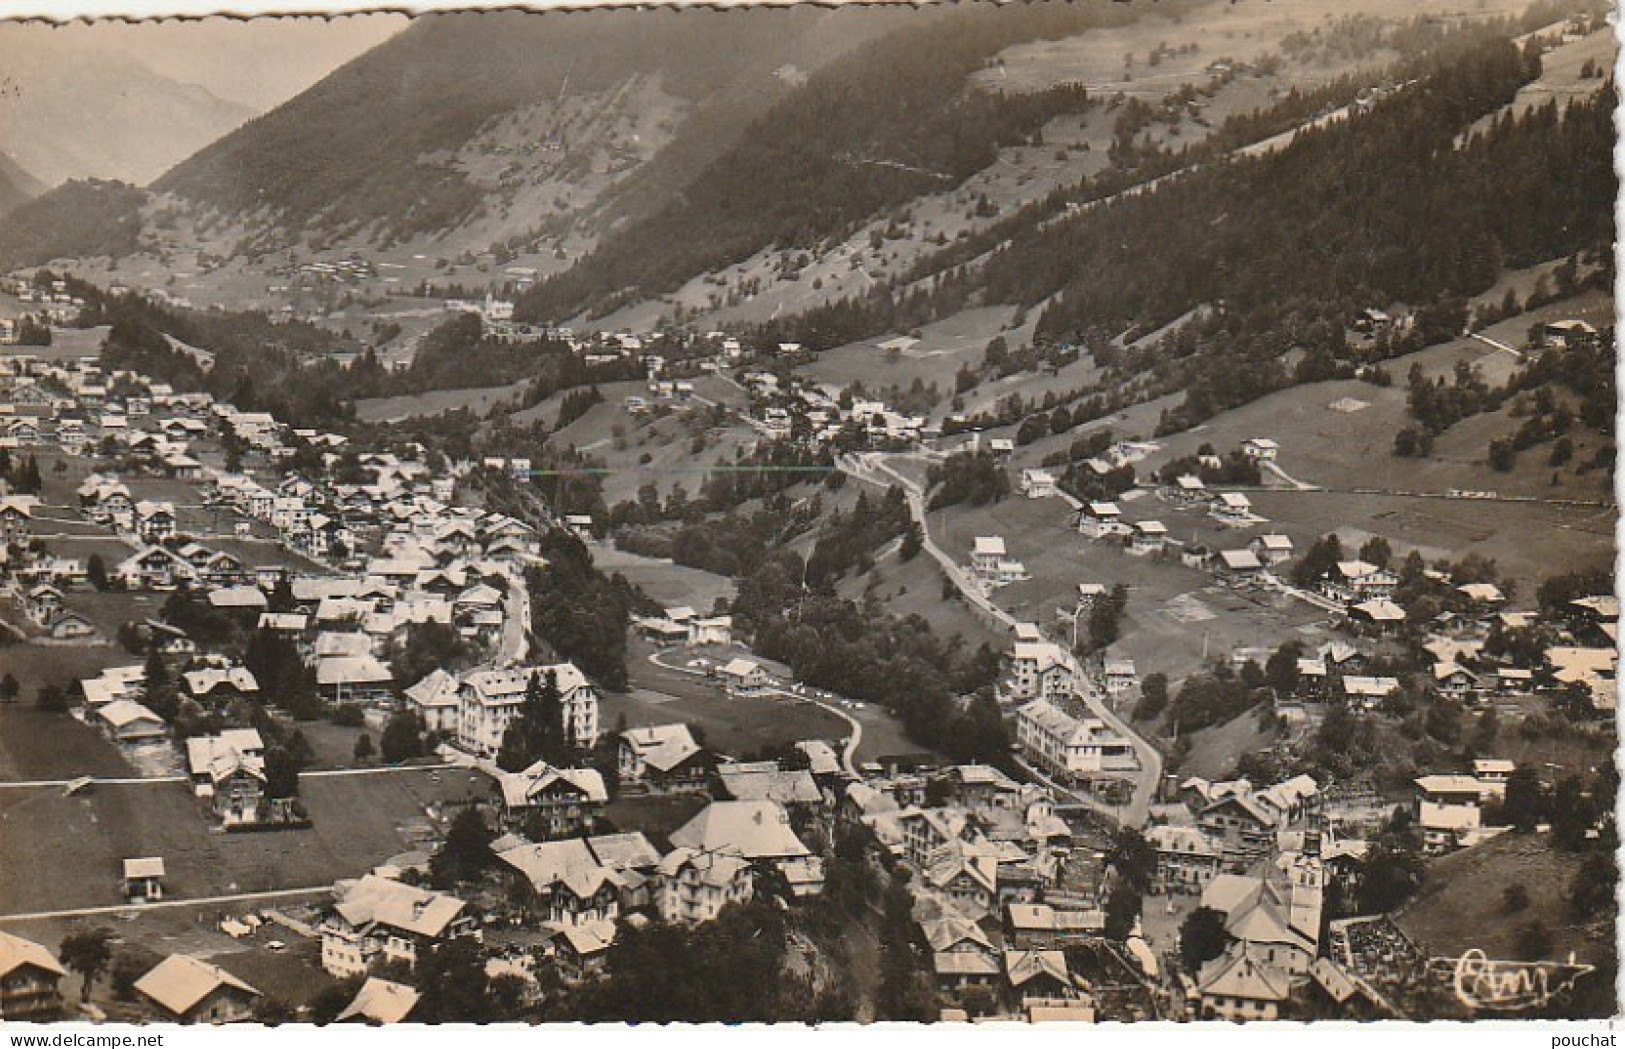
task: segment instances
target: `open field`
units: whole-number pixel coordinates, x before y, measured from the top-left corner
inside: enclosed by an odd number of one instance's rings
[[[32,843],[31,863],[0,866],[0,914],[120,904],[120,861],[133,856],[163,856],[167,866],[166,897],[184,898],[321,886],[343,877],[354,877],[414,845],[414,834],[432,827],[425,807],[441,800],[487,795],[490,787],[482,775],[467,783],[463,774],[403,770],[371,775],[302,778],[301,795],[315,825],[311,829],[228,835],[213,829],[199,803],[183,783],[98,784],[76,796],[64,797],[58,789],[0,788],[0,835]],[[37,877],[40,870],[55,872],[49,881]]]
[[[1003,333],[1012,347],[1020,343],[1007,329],[1016,313],[1015,307],[999,306],[964,311],[921,328],[916,345],[894,356],[876,347],[888,339],[885,335],[826,351],[796,371],[816,381],[845,386],[860,382],[871,393],[893,385],[908,388],[917,378],[929,386],[935,382],[946,401],[952,394],[953,377],[963,365],[979,366],[988,341]]]
[[[1534,107],[1555,103],[1560,109],[1569,102],[1589,96],[1602,88],[1608,71],[1614,67],[1618,54],[1618,44],[1611,29],[1605,28],[1567,43],[1559,43],[1543,55],[1540,76],[1520,90],[1511,102],[1494,113],[1486,116],[1473,126],[1472,133],[1482,132],[1506,114],[1520,116]],[[1597,72],[1596,76],[1584,80],[1580,75],[1589,62]]]
[[[732,600],[737,588],[733,580],[697,569],[604,546],[596,546],[592,551],[595,566],[607,574],[620,574],[665,607],[686,605],[708,614],[719,600]]]
[[[1059,500],[1030,500],[1016,496],[981,508],[951,508],[931,514],[932,533],[940,547],[964,561],[976,535],[1003,535],[1013,558],[1024,561],[1031,579],[995,590],[993,600],[1013,615],[1064,632],[1071,624],[1058,621],[1057,611],[1074,607],[1078,582],[1123,583],[1131,590],[1119,641],[1110,648],[1110,655],[1135,659],[1142,674],[1160,670],[1175,681],[1201,666],[1206,657],[1219,657],[1239,647],[1274,647],[1288,639],[1310,642],[1324,633],[1325,612],[1280,594],[1219,585],[1205,572],[1186,567],[1173,557],[1136,557],[1109,543],[1091,541],[1072,530],[1070,510]],[[1178,538],[1187,539],[1172,508],[1159,503],[1124,512],[1131,519],[1160,518]],[[1244,546],[1246,533],[1235,533],[1229,545]],[[1205,616],[1193,627],[1192,609]]]
[[[43,649],[32,646],[0,648],[0,656],[26,650],[30,656],[11,671],[25,686],[18,704],[0,704],[0,782],[67,779],[87,775],[122,777],[135,774],[116,746],[97,731],[65,714],[46,712],[34,707],[35,688],[26,683],[37,678],[24,676],[47,654],[71,652],[110,652],[102,649]],[[121,651],[94,665],[101,666],[130,662]]]
[[[1177,770],[1181,777],[1198,776],[1216,780],[1229,777],[1234,770],[1237,759],[1242,755],[1267,748],[1276,740],[1273,732],[1259,729],[1259,717],[1257,711],[1248,711],[1229,721],[1191,734],[1191,749]]]
[[[1564,959],[1572,949],[1581,960],[1597,961],[1606,946],[1570,919],[1565,897],[1581,858],[1555,850],[1546,835],[1518,835],[1509,833],[1487,843],[1440,858],[1429,864],[1427,882],[1419,896],[1399,912],[1398,923],[1434,956],[1455,956],[1476,947],[1492,959],[1517,958],[1516,944],[1521,926],[1538,918],[1552,934],[1554,959]],[[1504,913],[1502,891],[1515,884],[1522,886],[1530,898],[1528,907],[1515,915]]]
[[[74,590],[65,594],[65,603],[68,608],[84,615],[93,623],[103,639],[109,641],[116,637],[118,629],[126,622],[138,622],[151,618],[159,618],[167,595],[152,592],[86,591]],[[130,656],[131,662],[140,661],[140,656]],[[116,566],[116,562],[109,562],[109,570]]]
[[[527,381],[508,385],[427,391],[423,393],[382,398],[374,398],[357,401],[355,405],[357,417],[366,422],[388,422],[419,416],[432,416],[453,410],[466,409],[477,415],[484,415],[495,405],[522,393]]]
[[[850,733],[846,723],[816,706],[779,696],[767,698],[732,698],[707,679],[649,663],[647,645],[633,644],[627,661],[632,687],[628,694],[605,693],[601,700],[601,720],[611,729],[624,717],[628,727],[683,721],[695,728],[708,746],[720,752],[740,756],[772,745],[812,739],[842,740]]]
[[[214,963],[271,997],[294,1007],[306,1005],[323,989],[337,982],[320,968],[320,941],[303,939],[288,929],[268,924],[239,941],[218,930],[218,922],[226,916],[240,917],[255,908],[246,903],[225,905],[217,904],[69,919],[41,919],[5,924],[5,930],[42,944],[55,954],[66,935],[79,928],[101,927],[113,930],[120,944],[134,944],[163,956],[173,953],[188,954]],[[109,981],[104,977],[95,987],[90,1000],[116,1021],[128,1015],[131,1007],[114,999]],[[62,988],[77,1003],[81,981],[71,973]],[[266,945],[277,940],[287,945],[280,951],[271,951]],[[303,901],[283,901],[277,905],[285,909]],[[326,901],[326,895],[312,894],[309,901]]]
[[[0,356],[29,356],[52,362],[99,357],[102,344],[110,330],[109,326],[104,325],[85,329],[52,327],[52,343],[49,347],[33,346],[0,346]],[[4,316],[14,316],[30,311],[21,309],[22,303],[17,303],[17,308],[3,311]],[[8,302],[17,302],[9,297]]]

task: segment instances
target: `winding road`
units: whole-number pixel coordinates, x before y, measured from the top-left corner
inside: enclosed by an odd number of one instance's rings
[[[892,469],[883,453],[859,453],[838,459],[837,468],[857,480],[884,488],[895,484],[903,490],[911,515],[921,529],[924,550],[935,560],[966,600],[992,620],[1013,631],[1017,620],[991,600],[964,568],[936,544],[931,535],[923,486]],[[1068,791],[1029,768],[1036,776],[1054,789],[1063,791],[1096,811],[1123,824],[1137,828],[1145,824],[1163,772],[1163,755],[1111,708],[1100,690],[1090,688],[1081,697],[1093,714],[1131,742],[1139,764],[1132,801],[1125,808],[1110,806],[1072,791]]]

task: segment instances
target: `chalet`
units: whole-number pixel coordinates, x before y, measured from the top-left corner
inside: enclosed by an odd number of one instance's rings
[[[1271,462],[1275,460],[1281,448],[1275,440],[1268,438],[1252,438],[1242,442],[1241,449],[1243,454],[1254,461],[1263,462]]]
[[[1506,785],[1516,770],[1515,762],[1504,759],[1482,758],[1474,760],[1474,775],[1481,785],[1485,794],[1504,798]]]
[[[1079,997],[1081,990],[1069,972],[1064,951],[1059,950],[1030,949],[1004,952],[1004,974],[1011,994],[1019,1001],[1068,999]]]
[[[609,799],[603,777],[597,770],[589,768],[555,768],[543,761],[539,761],[518,773],[498,772],[495,776],[501,798],[503,823],[512,829],[523,830],[534,837],[557,838],[590,831]]]
[[[1402,628],[1407,618],[1403,609],[1392,601],[1385,598],[1372,598],[1350,606],[1349,613],[1351,621],[1362,625],[1374,633],[1393,633]]]
[[[785,806],[821,804],[823,796],[811,773],[801,769],[784,770],[776,761],[719,764],[715,769],[722,793],[728,800],[743,801],[768,801]]]
[[[14,494],[0,496],[0,546],[13,545],[25,545],[31,533],[33,513],[39,502],[34,496]]]
[[[362,975],[384,960],[414,967],[422,949],[473,931],[474,921],[462,899],[369,874],[354,882],[340,882],[335,888],[336,904],[320,926],[322,969],[339,978]]]
[[[1158,825],[1147,830],[1145,838],[1157,855],[1156,880],[1158,891],[1166,893],[1199,893],[1221,870],[1222,850],[1197,828],[1184,826]]]
[[[1241,869],[1273,849],[1279,821],[1276,813],[1249,791],[1233,793],[1217,799],[1202,809],[1197,816],[1197,826],[1221,853],[1223,866],[1228,869]]]
[[[617,937],[617,925],[611,921],[606,920],[566,926],[558,929],[554,941],[554,954],[559,973],[566,982],[577,983],[600,976],[607,967],[609,952]]]
[[[997,902],[999,857],[973,848],[962,841],[953,841],[946,848],[933,852],[920,874],[924,884],[935,895],[946,900],[962,913],[978,921],[992,912]]]
[[[1505,594],[1494,583],[1470,583],[1457,586],[1455,591],[1460,594],[1474,607],[1480,609],[1496,607],[1505,603],[1506,599]]]
[[[1341,685],[1344,695],[1351,706],[1367,710],[1376,708],[1389,697],[1398,693],[1401,687],[1397,678],[1385,676],[1346,675],[1341,678]]]
[[[1080,533],[1092,539],[1099,539],[1110,535],[1127,533],[1128,527],[1121,521],[1122,511],[1115,502],[1096,501],[1087,504],[1079,516],[1078,529]]]
[[[1077,910],[1053,906],[1047,903],[1013,902],[1006,904],[1004,925],[1008,943],[1020,949],[1058,949],[1096,939],[1103,933],[1105,914],[1099,909]]]
[[[1211,496],[1206,485],[1198,475],[1183,474],[1176,477],[1173,484],[1166,490],[1167,498],[1180,505],[1198,505],[1210,502]]]
[[[1216,494],[1211,504],[1211,512],[1213,517],[1222,523],[1233,526],[1251,524],[1256,520],[1250,499],[1244,494],[1239,492],[1221,492]]]
[[[227,586],[211,590],[208,600],[211,607],[230,613],[245,613],[257,615],[265,611],[269,604],[267,597],[257,586]]]
[[[730,696],[745,698],[762,696],[771,691],[774,682],[764,667],[755,661],[740,657],[716,668],[716,673],[724,688]]]
[[[971,554],[971,566],[973,571],[984,580],[992,578],[996,575],[1000,564],[1008,559],[1004,538],[996,536],[980,536],[975,538]]]
[[[1541,333],[1545,348],[1571,349],[1594,342],[1598,335],[1597,329],[1592,325],[1580,319],[1563,319],[1543,324]]]
[[[150,545],[132,555],[119,564],[114,574],[119,583],[129,589],[171,590],[181,584],[195,579],[196,571],[186,560],[165,547]]]
[[[23,596],[23,607],[26,614],[35,621],[43,625],[62,613],[64,609],[65,595],[58,587],[49,584],[41,583],[29,588]]]
[[[164,894],[163,881],[166,875],[164,860],[160,857],[129,858],[123,861],[123,882],[126,899],[132,903],[143,903],[161,900]]]
[[[920,922],[921,933],[932,956],[932,965],[938,991],[947,994],[957,994],[971,987],[994,987],[1000,974],[999,962],[991,940],[977,923],[969,920],[950,908],[944,908],[940,916]]]
[[[73,611],[62,611],[55,615],[45,624],[48,634],[53,640],[66,641],[81,641],[96,636],[96,628],[85,615]]]
[[[724,906],[750,900],[754,891],[754,881],[750,864],[740,855],[729,852],[702,852],[692,848],[678,847],[662,859],[658,868],[658,886],[656,890],[656,911],[664,922],[675,925],[691,925],[714,920]]]
[[[0,1023],[40,1023],[60,1019],[63,1011],[60,983],[67,972],[45,947],[32,941],[0,931]]]
[[[1130,552],[1139,555],[1155,553],[1165,548],[1169,539],[1169,530],[1162,522],[1153,520],[1137,522],[1133,527],[1134,531],[1130,539]]]
[[[1381,334],[1389,330],[1394,322],[1391,315],[1385,311],[1374,307],[1366,307],[1357,313],[1351,323],[1355,331],[1368,335],[1376,335]]]
[[[1262,573],[1264,565],[1259,556],[1250,549],[1221,550],[1218,555],[1219,563],[1225,572],[1239,578],[1255,577]]]
[[[618,772],[623,788],[634,784],[651,792],[664,793],[704,790],[712,763],[710,757],[695,741],[686,724],[676,723],[666,725],[631,728],[620,734],[618,748]]]
[[[691,619],[687,625],[688,631],[687,642],[693,645],[711,645],[726,646],[731,644],[733,639],[733,618],[729,615]]]
[[[402,692],[405,708],[418,716],[426,730],[446,736],[455,735],[459,726],[461,713],[460,683],[457,678],[442,668],[437,668],[427,676]]]
[[[1493,787],[1474,776],[1454,774],[1436,774],[1417,778],[1414,782],[1417,790],[1415,815],[1416,825],[1421,829],[1424,849],[1433,852],[1447,851],[1468,844],[1481,837],[1483,803],[1505,789],[1504,780]]]
[[[497,852],[497,859],[518,874],[526,890],[525,905],[535,919],[554,927],[577,927],[615,921],[620,911],[621,890],[625,884],[624,876],[597,857],[588,839],[572,838],[535,844],[522,844]]]
[[[1376,599],[1389,599],[1398,585],[1398,577],[1393,573],[1362,560],[1339,561],[1320,588],[1326,595],[1349,604]]]
[[[177,533],[177,519],[174,507],[171,503],[163,502],[142,501],[135,504],[134,511],[134,524],[136,533],[142,541],[151,544],[159,544],[174,537]]]
[[[218,1024],[245,1021],[252,1018],[255,1000],[262,996],[259,991],[219,967],[187,955],[172,954],[135,982],[134,989],[139,996],[156,1007],[166,1022]]]
[[[1479,688],[1479,679],[1472,671],[1453,662],[1439,662],[1434,664],[1432,671],[1434,685],[1442,695],[1461,700],[1469,698]]]
[[[200,581],[212,587],[225,587],[244,586],[254,583],[257,573],[248,567],[244,561],[232,554],[221,551],[209,552],[202,565],[196,566]]]
[[[713,801],[669,836],[672,847],[693,849],[698,852],[735,854],[747,861],[777,867],[809,858],[813,854],[796,836],[785,808],[769,801]],[[816,884],[808,884],[800,878],[802,894],[821,891],[821,869]]]
[[[1040,698],[1050,699],[1073,695],[1077,688],[1079,671],[1075,661],[1062,646],[1047,641],[1016,641],[1007,659],[1007,674],[1002,695],[1009,701],[1021,701]]]
[[[1238,946],[1202,966],[1196,980],[1203,1019],[1233,1021],[1278,1019],[1283,1005],[1290,998],[1290,982],[1283,972],[1256,962]]]
[[[161,717],[141,704],[129,699],[116,699],[96,709],[95,716],[108,736],[116,743],[137,743],[164,738],[167,733],[167,725]]]
[[[682,645],[688,643],[689,631],[687,626],[665,617],[639,617],[634,620],[635,627],[642,636],[658,645]]]
[[[316,680],[318,691],[323,699],[335,705],[348,703],[371,704],[387,702],[393,694],[394,686],[393,676],[389,668],[370,654],[319,659],[316,668]]]
[[[421,997],[418,991],[407,985],[369,976],[361,985],[355,996],[336,1017],[335,1022],[359,1021],[370,1024],[385,1025],[409,1021]]]
[[[1102,669],[1102,680],[1107,691],[1115,695],[1120,695],[1137,687],[1139,680],[1135,663],[1128,659],[1109,659],[1104,662]]]
[[[187,740],[188,771],[196,796],[210,801],[215,816],[227,827],[260,822],[266,780],[262,744],[257,730],[229,730],[213,737],[192,737]]]
[[[1282,534],[1268,534],[1255,537],[1249,542],[1249,548],[1264,566],[1270,567],[1290,560],[1294,555],[1294,545],[1290,537]]]
[[[1050,470],[1031,468],[1022,471],[1020,482],[1020,490],[1030,499],[1052,498],[1058,494],[1058,480]]]

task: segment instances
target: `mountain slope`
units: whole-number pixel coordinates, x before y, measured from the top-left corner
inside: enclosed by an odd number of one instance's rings
[[[5,215],[15,208],[44,192],[46,187],[9,157],[0,152],[0,216]]]
[[[1007,45],[1131,22],[1143,13],[1131,5],[1038,4],[1019,6],[944,8],[918,12],[906,31],[884,36],[808,77],[804,84],[765,113],[679,195],[613,236],[570,271],[535,289],[520,305],[527,317],[567,317],[583,311],[602,313],[629,298],[662,295],[696,275],[735,262],[768,245],[807,247],[884,208],[961,181],[995,161],[999,148],[1024,140],[1052,117],[1080,106],[1084,93],[1071,88],[1017,97],[967,89],[968,80]],[[1169,2],[1157,12],[1166,15],[1195,5]]]
[[[140,209],[148,197],[144,191],[124,183],[95,180],[73,180],[0,215],[0,272],[36,265],[56,259],[80,259],[128,254],[138,249],[141,227]]]
[[[426,17],[274,111],[204,149],[157,181],[156,190],[236,216],[262,213],[289,231],[315,228],[329,234],[395,241],[444,231],[522,205],[512,222],[487,223],[486,233],[516,235],[554,216],[591,206],[608,183],[647,162],[672,138],[686,138],[682,153],[706,159],[726,146],[728,130],[790,88],[777,69],[816,64],[899,17],[900,12],[754,9],[728,12],[700,10],[467,13]],[[526,200],[520,189],[545,183],[562,199]],[[601,176],[579,200],[564,192],[593,175]],[[617,106],[625,120],[603,120]],[[569,175],[555,179],[562,159]]]
[[[203,88],[159,75],[123,51],[43,26],[2,25],[0,31],[4,54],[0,70],[13,89],[0,95],[0,141],[11,158],[49,186],[71,178],[109,178],[143,185],[185,155],[224,135],[254,114],[246,107],[220,99]]]

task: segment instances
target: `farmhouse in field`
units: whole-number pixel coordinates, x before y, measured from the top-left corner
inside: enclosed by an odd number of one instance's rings
[[[187,955],[172,954],[135,982],[134,989],[142,998],[156,1007],[162,1019],[169,1022],[218,1024],[251,1020],[255,1000],[261,997],[261,992],[219,967]]]

